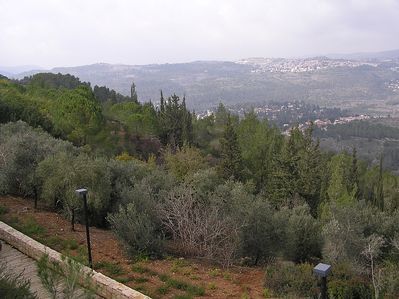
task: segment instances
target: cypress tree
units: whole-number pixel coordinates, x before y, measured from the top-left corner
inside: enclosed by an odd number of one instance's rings
[[[131,88],[131,100],[134,102],[138,103],[138,99],[136,89],[135,83],[133,82],[132,81]]]
[[[357,156],[357,151],[356,147],[353,147],[352,151],[352,155],[351,159],[352,161],[350,171],[349,169],[348,186],[347,186],[349,193],[354,192],[354,194],[353,194],[356,199],[360,199],[359,184],[358,161]]]
[[[378,179],[376,197],[375,196],[376,206],[381,210],[385,209],[384,208],[384,203],[383,184],[383,171],[382,167],[383,161],[383,157],[382,154],[380,158],[379,171],[379,177]]]
[[[163,113],[165,109],[164,104],[165,106],[164,100],[163,93],[161,89],[160,94],[160,112]]]
[[[223,136],[220,141],[221,145],[221,156],[220,171],[222,176],[227,179],[232,178],[236,180],[242,179],[242,175],[243,167],[241,151],[239,146],[237,134],[233,126],[230,115],[228,115],[226,126],[224,131]]]
[[[165,102],[162,91],[161,92],[160,106],[157,113],[159,118],[161,130],[160,137],[163,144],[169,144],[173,150],[177,147],[181,147],[185,144],[192,144],[193,138],[193,134],[192,117],[191,113],[187,110],[185,102],[185,96],[180,103],[180,98],[175,94],[167,99]]]

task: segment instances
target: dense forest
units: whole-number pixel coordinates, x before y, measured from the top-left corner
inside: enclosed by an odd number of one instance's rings
[[[132,257],[164,258],[165,254],[201,258],[226,267],[236,264],[265,266],[265,287],[275,296],[316,297],[319,291],[317,279],[312,274],[312,267],[320,261],[332,264],[334,270],[329,283],[329,298],[397,298],[399,294],[399,178],[378,165],[371,166],[359,159],[357,150],[332,154],[322,151],[314,138],[312,126],[303,132],[297,126],[291,130],[290,136],[285,136],[266,119],[260,120],[251,112],[240,118],[231,114],[221,104],[213,115],[200,119],[186,108],[185,98],[174,95],[166,97],[161,92],[159,106],[139,102],[133,84],[129,98],[105,87],[91,86],[70,75],[38,74],[19,81],[0,78],[0,193],[23,196],[60,213],[72,221],[83,221],[82,206],[73,191],[82,186],[89,188],[90,224],[111,229],[123,241]]]
[[[394,124],[389,124],[390,118],[386,118],[388,124],[381,120],[376,119],[348,122],[350,123],[331,125],[322,129],[319,128],[315,130],[314,137],[320,138],[323,148],[334,151],[340,148],[356,147],[359,152],[359,157],[366,160],[369,163],[377,164],[379,157],[383,157],[382,165],[384,169],[394,171],[397,175],[399,172],[399,128]]]
[[[344,139],[349,139],[353,137],[358,137],[374,139],[399,139],[399,128],[394,127],[376,123],[372,123],[369,121],[358,121],[360,120],[344,124],[332,125],[328,126],[327,130],[317,130],[316,136],[323,138],[324,137],[330,137]]]

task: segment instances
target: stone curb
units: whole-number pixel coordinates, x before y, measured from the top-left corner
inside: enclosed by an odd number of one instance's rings
[[[19,251],[32,258],[38,261],[44,254],[48,254],[49,262],[56,262],[62,265],[63,263],[60,253],[38,242],[16,230],[3,222],[0,221],[0,239],[19,250]],[[109,299],[151,299],[151,298],[120,283],[100,273],[90,269],[89,267],[83,266],[83,271],[81,281],[84,281],[84,273],[93,273],[90,277],[91,282],[95,287],[96,294],[104,298]]]

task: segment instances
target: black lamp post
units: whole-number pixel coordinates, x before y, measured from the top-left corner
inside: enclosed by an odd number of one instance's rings
[[[78,189],[75,191],[77,195],[83,197],[84,205],[85,222],[86,228],[87,245],[88,251],[88,256],[89,264],[90,268],[93,268],[92,262],[91,249],[90,239],[89,226],[88,218],[87,199],[87,194],[88,190],[84,188],[80,189]]]
[[[321,297],[322,299],[326,299],[328,298],[327,293],[327,277],[331,270],[331,265],[320,263],[316,266],[315,266],[313,270],[314,274],[322,279],[322,284]]]

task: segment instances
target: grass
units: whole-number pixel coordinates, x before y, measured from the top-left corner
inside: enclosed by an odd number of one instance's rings
[[[134,280],[132,277],[118,277],[120,278],[116,278],[115,280],[121,283],[125,284]]]
[[[165,282],[165,283],[167,287],[176,289],[184,291],[188,293],[188,295],[195,296],[201,296],[205,295],[205,289],[202,287],[196,286],[183,281],[178,280],[171,278],[167,275],[162,273],[159,277],[161,281]]]
[[[217,268],[213,268],[215,269],[211,269],[209,272],[209,275],[214,278],[220,276],[221,272],[221,270]]]
[[[250,296],[246,290],[241,296],[241,299],[250,299]]]
[[[97,269],[102,269],[106,270],[106,272],[113,276],[119,276],[125,274],[125,272],[123,268],[118,264],[105,261],[103,261],[95,263],[94,268]]]
[[[170,287],[166,285],[159,287],[157,290],[158,293],[162,295],[166,295],[170,290]]]
[[[22,233],[38,241],[43,244],[63,253],[76,261],[88,266],[87,250],[85,246],[80,246],[75,239],[64,239],[58,236],[48,236],[48,232],[44,227],[37,223],[36,219],[30,216],[23,220],[21,220],[17,216],[7,217],[7,224],[13,227],[18,230]],[[76,250],[76,254],[71,254],[70,250]]]
[[[185,294],[183,295],[177,295],[172,298],[176,299],[192,299],[193,297],[193,296]]]
[[[131,271],[142,275],[135,274],[133,276],[126,272],[119,263],[111,262],[98,262],[94,264],[94,269],[102,269],[110,276],[122,283],[134,282],[134,288],[148,294],[150,290],[155,297],[161,298],[168,294],[170,297],[183,299],[186,298],[193,298],[199,296],[204,296],[207,291],[211,292],[218,289],[216,283],[212,282],[200,284],[201,277],[195,275],[198,268],[196,265],[192,265],[188,260],[171,257],[165,259],[170,261],[170,272],[175,272],[179,274],[198,281],[191,283],[174,276],[157,272],[148,267],[146,262],[148,258],[144,257],[139,260],[131,264]],[[31,216],[25,215],[25,219],[16,217],[11,214],[4,216],[8,223],[20,231],[61,252],[82,263],[87,265],[87,250],[85,245],[81,245],[73,238],[64,239],[63,236],[52,235]],[[231,274],[225,272],[218,268],[208,269],[208,275],[213,278],[221,277],[227,280],[232,280]],[[153,280],[151,276],[159,278],[164,283],[160,286],[156,286],[153,290],[149,289]],[[0,216],[9,213],[8,208],[0,205]],[[240,295],[246,298],[247,293],[244,289]],[[198,282],[198,285],[193,284]],[[266,296],[267,292],[263,295]]]
[[[200,280],[200,277],[194,274],[191,274],[189,278],[193,280]]]
[[[13,216],[8,218],[7,217],[6,223],[19,231],[24,234],[28,236],[40,240],[38,241],[42,241],[42,238],[44,238],[46,233],[46,229],[42,226],[38,224],[36,220],[31,216],[28,217],[22,221],[17,218],[19,217]],[[0,211],[0,215],[5,215],[3,214],[8,213],[8,209],[5,207],[1,206]]]
[[[7,207],[0,205],[0,216],[1,216],[9,212],[9,209]]]
[[[134,278],[133,280],[138,283],[144,283],[149,281],[149,279],[144,277],[136,277],[138,278]]]
[[[272,297],[272,293],[268,288],[264,288],[262,294],[264,298],[268,298]]]
[[[140,265],[132,265],[132,271],[137,273],[144,274],[142,273],[147,273],[149,269],[146,268]]]
[[[230,273],[226,272],[223,272],[223,278],[228,281],[232,281],[232,277]]]
[[[133,264],[131,268],[133,272],[135,272],[141,274],[146,274],[154,276],[157,276],[158,274],[157,272],[153,271],[150,269],[139,264]]]
[[[148,293],[146,288],[145,287],[141,285],[137,285],[136,287],[135,285],[135,290],[136,290],[143,293]]]
[[[183,259],[174,259],[171,267],[170,270],[172,273],[176,273],[181,274],[186,276],[190,276],[193,272],[193,269],[187,261]]]
[[[38,224],[36,220],[32,217],[28,217],[24,222],[17,225],[17,226],[21,232],[29,236],[40,238],[44,237],[46,233],[46,229],[42,226]]]
[[[79,248],[79,246],[78,242],[74,239],[64,239],[58,236],[50,236],[44,240],[45,244],[50,247],[54,248],[59,251],[65,251],[67,252],[71,250],[75,250]]]

